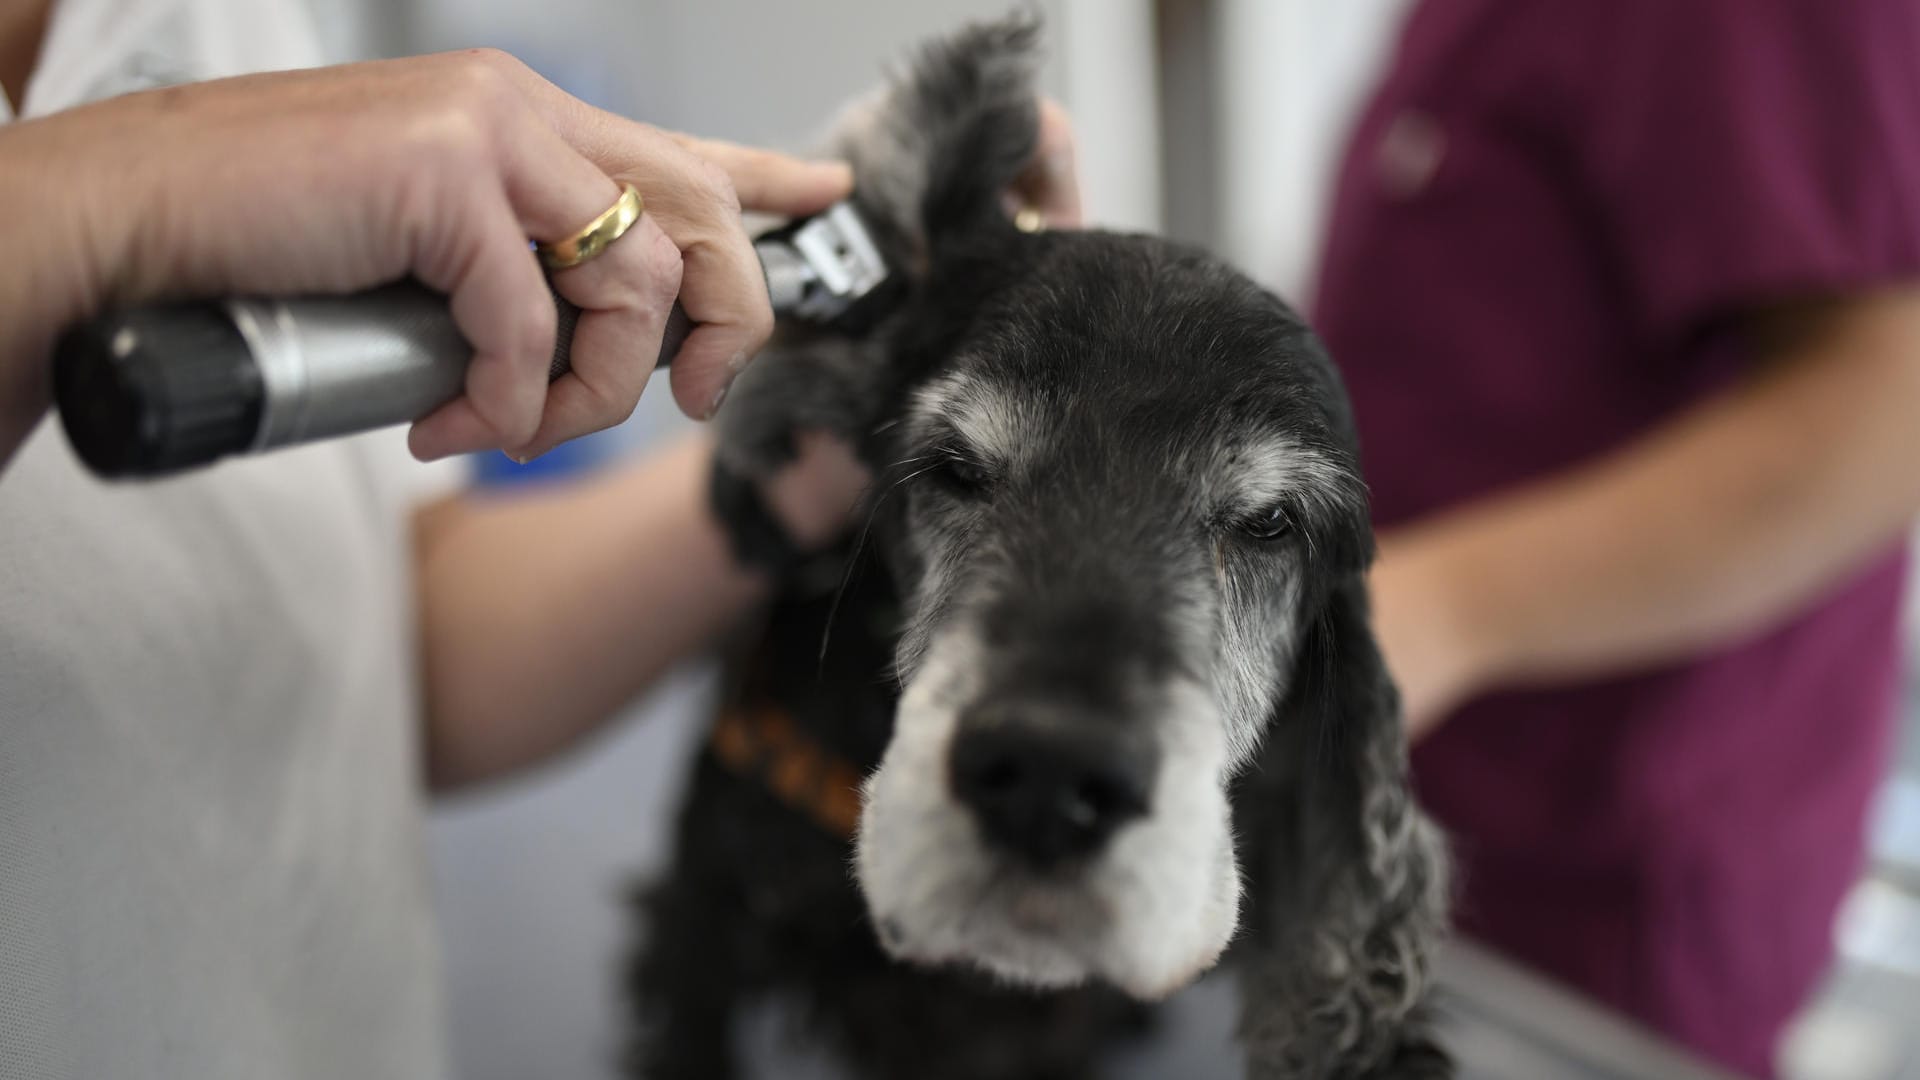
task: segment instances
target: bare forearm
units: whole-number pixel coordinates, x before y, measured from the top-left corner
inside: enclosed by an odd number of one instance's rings
[[[740,566],[708,502],[711,443],[698,435],[598,480],[534,495],[452,499],[422,511],[416,523],[429,773],[439,787],[475,782],[544,760],[594,731],[674,665],[708,647],[770,592],[767,577]],[[804,548],[821,547],[840,531],[866,479],[846,447],[817,435],[801,435],[799,461],[768,482],[762,495],[793,541]]]
[[[587,734],[677,662],[707,646],[766,593],[766,583],[734,564],[726,538],[707,509],[705,480],[711,451],[704,439],[691,439],[602,480],[522,497],[464,498],[428,510],[420,520],[420,584],[430,772],[437,785],[468,783],[549,756]]]
[[[51,395],[49,353],[53,339],[48,325],[38,321],[31,323],[17,323],[0,331],[0,474],[4,472],[9,461],[46,412]],[[17,269],[31,263],[23,258],[13,268],[0,268],[0,311],[34,312],[51,306],[39,294],[39,287]]]
[[[1460,658],[1446,696],[1457,697],[1491,685],[1548,681],[1614,671],[1673,658],[1737,638],[1790,614],[1898,537],[1920,506],[1920,298],[1892,294],[1859,303],[1770,371],[1601,463],[1384,538],[1378,588],[1388,622],[1426,609],[1453,638]]]
[[[0,266],[0,366],[0,472],[47,410],[51,393],[50,350],[60,329],[89,311],[95,300],[89,284],[97,238],[84,212],[84,183],[59,175],[47,124],[20,123],[0,129],[0,204],[9,208],[5,232],[10,256]]]

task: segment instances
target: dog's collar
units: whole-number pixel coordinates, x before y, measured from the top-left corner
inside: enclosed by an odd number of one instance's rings
[[[852,838],[859,822],[861,773],[854,765],[822,747],[801,730],[787,711],[764,700],[729,706],[720,712],[709,742],[717,759],[736,774],[760,782],[771,794],[837,837]]]

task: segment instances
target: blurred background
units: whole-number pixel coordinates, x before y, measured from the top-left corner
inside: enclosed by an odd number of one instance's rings
[[[1331,171],[1350,117],[1406,7],[1401,0],[1042,0],[1053,47],[1044,82],[1075,116],[1089,218],[1096,225],[1165,232],[1212,247],[1291,299],[1302,299],[1318,241]],[[704,723],[710,673],[690,670],[671,682],[596,747],[530,780],[444,806],[431,834],[451,991],[453,1045],[462,1080],[603,1080],[614,1075],[623,1022],[617,971],[628,941],[624,898],[634,882],[658,866],[696,730]],[[870,87],[918,41],[973,18],[1003,14],[1008,0],[815,0],[811,2],[634,0],[313,0],[333,53],[342,59],[487,45],[509,50],[576,95],[625,114],[696,133],[803,151],[844,101]],[[1827,992],[1795,1027],[1782,1050],[1785,1073],[1797,1080],[1920,1079],[1920,740],[1911,721],[1903,764],[1881,801],[1874,873],[1860,884],[1835,929],[1842,960]],[[1482,1077],[1685,1077],[1690,1067],[1655,1044],[1479,955],[1451,959],[1457,1044]],[[631,452],[677,428],[666,394],[652,393],[628,426],[573,446],[526,470],[494,457],[478,463],[484,483],[529,483]],[[1227,1031],[1225,990],[1214,986],[1187,1004],[1193,1044],[1131,1067],[1139,1076],[1237,1076],[1209,1046]],[[776,1075],[804,1075],[796,1063]]]

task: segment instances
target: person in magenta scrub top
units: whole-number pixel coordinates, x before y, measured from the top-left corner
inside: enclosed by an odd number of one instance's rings
[[[1419,790],[1458,850],[1460,928],[1746,1075],[1771,1076],[1775,1041],[1828,966],[1835,909],[1862,866],[1864,819],[1888,755],[1896,707],[1904,537],[1920,501],[1920,6],[1905,0],[1426,0],[1413,8],[1384,81],[1357,128],[1341,175],[1316,303],[1317,323],[1350,382],[1382,546],[1375,582],[1378,629],[1408,704]]]

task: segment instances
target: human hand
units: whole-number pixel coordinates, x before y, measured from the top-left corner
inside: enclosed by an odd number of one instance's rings
[[[44,350],[62,327],[104,307],[173,297],[354,291],[410,275],[450,296],[453,318],[475,350],[464,396],[417,424],[410,445],[423,458],[497,446],[524,457],[627,417],[654,367],[666,316],[677,294],[697,327],[677,357],[671,377],[676,400],[690,415],[707,416],[731,378],[771,331],[772,315],[739,213],[741,205],[794,215],[824,208],[850,190],[847,169],[671,135],[600,111],[571,98],[505,54],[485,50],[210,82],[132,95],[0,131],[0,183],[44,222],[31,312],[39,322],[7,343],[28,355],[27,373],[0,386],[10,416],[23,400],[34,417],[45,408]],[[572,375],[547,384],[556,313],[528,241],[565,238],[612,204],[620,192],[615,176],[639,187],[649,211],[627,235],[590,263],[553,275],[553,287],[583,310],[574,341]]]
[[[1457,577],[1450,573],[1443,545],[1417,533],[1379,538],[1379,554],[1369,578],[1374,634],[1400,693],[1403,717],[1410,741],[1418,741],[1436,728],[1459,706],[1480,689],[1486,665],[1477,635],[1472,632],[1466,606],[1456,594]]]
[[[1046,225],[1057,228],[1077,228],[1082,224],[1083,214],[1077,170],[1076,143],[1068,113],[1057,102],[1043,98],[1039,103],[1039,127],[1033,159],[1018,178],[1008,196],[1011,211],[1015,214],[1027,209],[1037,212]]]
[[[795,436],[795,458],[764,482],[762,488],[767,508],[777,518],[793,543],[802,551],[821,550],[841,535],[871,480],[871,474],[845,442],[823,431],[802,431]]]

